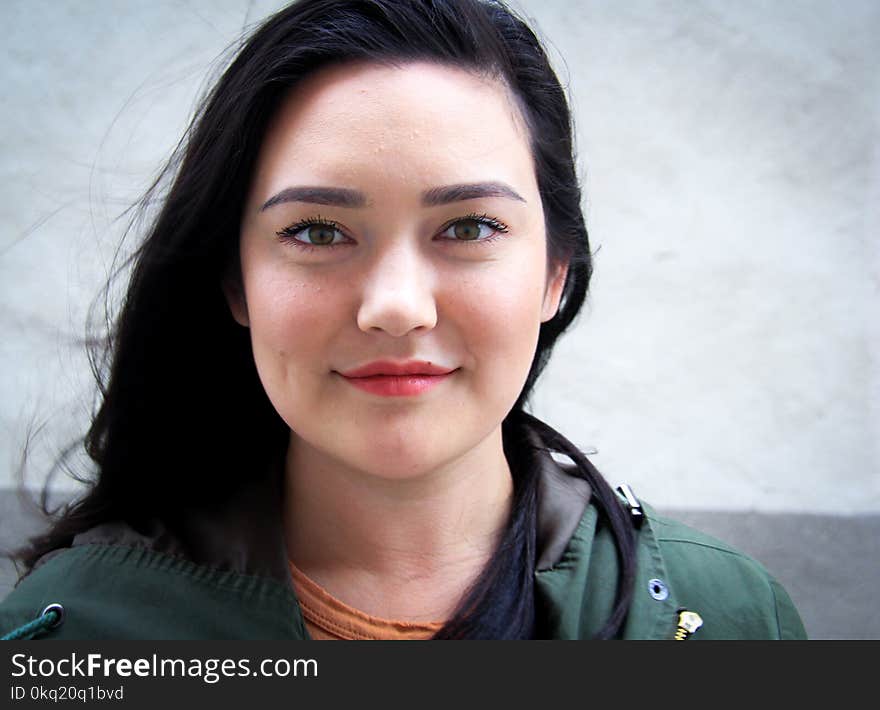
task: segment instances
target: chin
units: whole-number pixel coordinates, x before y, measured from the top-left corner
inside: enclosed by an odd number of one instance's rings
[[[389,445],[382,445],[380,441],[368,442],[360,450],[358,460],[360,467],[382,477],[391,478],[407,478],[419,475],[432,467],[433,456],[427,455],[424,447],[419,447],[417,442],[413,442],[404,447]]]
[[[362,470],[379,478],[390,480],[407,480],[416,479],[457,458],[457,453],[449,448],[449,441],[439,450],[433,444],[437,443],[418,436],[410,436],[403,441],[378,435],[362,441],[355,455],[348,460]]]

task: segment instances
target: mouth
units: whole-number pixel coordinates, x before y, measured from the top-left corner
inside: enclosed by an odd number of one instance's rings
[[[383,361],[368,364],[350,371],[337,373],[348,383],[361,390],[375,395],[389,397],[414,396],[429,391],[451,377],[458,370],[443,367],[424,361],[397,362]]]

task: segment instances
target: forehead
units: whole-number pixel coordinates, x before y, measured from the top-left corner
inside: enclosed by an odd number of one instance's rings
[[[533,173],[527,128],[505,83],[456,68],[421,61],[395,66],[359,62],[321,70],[298,86],[286,97],[270,125],[259,154],[258,175],[265,181],[279,173],[311,179],[341,179],[371,170],[387,175],[390,171],[409,180],[434,181],[468,180],[482,170],[484,177],[523,179]]]

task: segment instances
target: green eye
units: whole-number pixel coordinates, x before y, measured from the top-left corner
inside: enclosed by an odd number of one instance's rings
[[[325,245],[330,244],[333,242],[336,230],[331,226],[320,224],[315,224],[308,228],[307,234],[309,242],[316,245]]]
[[[479,238],[482,224],[476,220],[470,219],[457,222],[454,226],[454,234],[457,239],[464,240],[475,240]]]
[[[480,215],[472,213],[461,217],[453,221],[447,222],[440,235],[450,243],[463,242],[469,242],[473,244],[488,244],[503,234],[508,232],[508,227],[496,219],[484,214]]]
[[[345,242],[337,240],[337,236],[342,237],[344,236],[336,223],[324,220],[319,217],[298,222],[276,232],[277,236],[285,243],[307,251],[314,250],[327,250],[346,245]]]

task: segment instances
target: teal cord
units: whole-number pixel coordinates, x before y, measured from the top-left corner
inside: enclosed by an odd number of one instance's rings
[[[54,609],[49,609],[39,617],[23,625],[4,636],[0,640],[26,640],[31,639],[53,627],[58,622],[60,615],[58,611]]]

